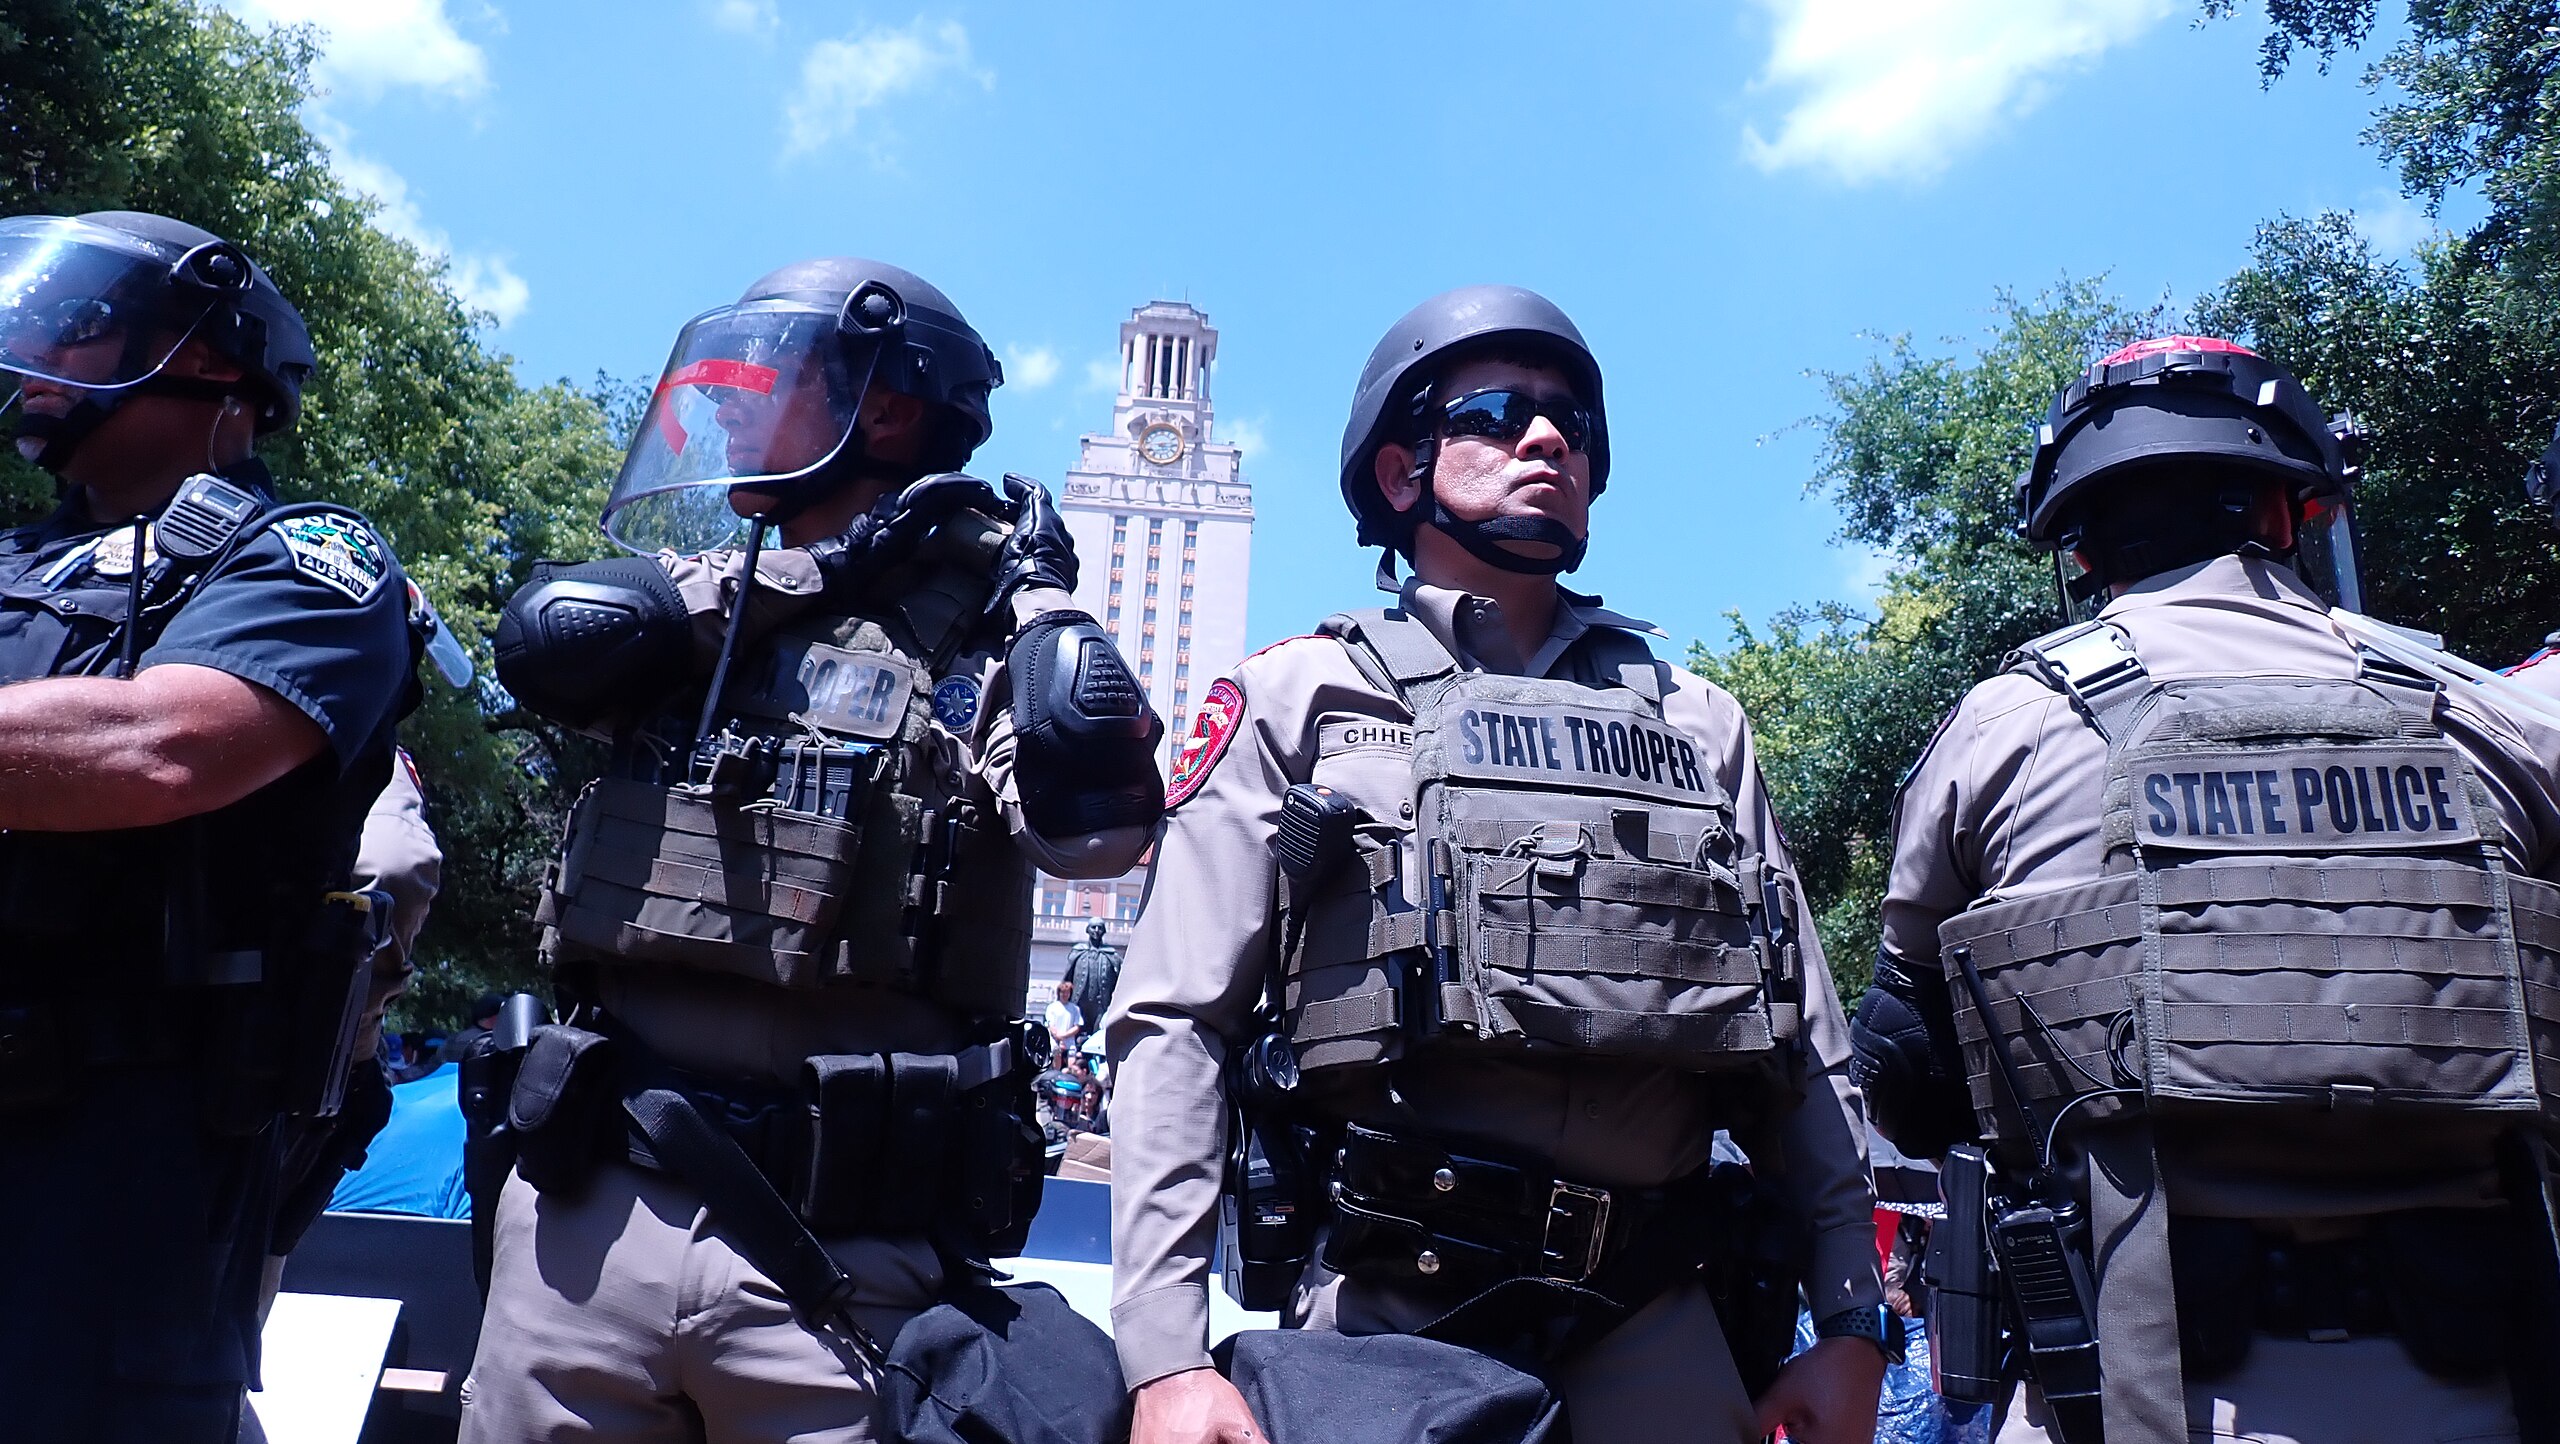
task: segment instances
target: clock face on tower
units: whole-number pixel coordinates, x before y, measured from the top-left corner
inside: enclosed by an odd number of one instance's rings
[[[1172,425],[1159,423],[1147,428],[1139,438],[1139,450],[1148,462],[1161,466],[1169,466],[1181,457],[1185,448],[1184,440],[1179,430]]]

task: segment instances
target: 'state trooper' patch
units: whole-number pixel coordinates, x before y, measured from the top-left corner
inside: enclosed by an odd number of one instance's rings
[[[747,675],[742,692],[733,692],[734,706],[751,714],[799,722],[833,732],[871,740],[884,740],[897,734],[915,684],[913,667],[903,659],[889,653],[857,652],[819,642],[786,643],[770,652],[759,667]]]
[[[954,675],[942,679],[936,684],[931,697],[932,712],[937,722],[947,730],[956,733],[965,732],[977,718],[981,697],[981,687],[973,677]]]
[[[1684,801],[1710,797],[1694,744],[1667,727],[1615,714],[1589,715],[1555,704],[1453,706],[1443,725],[1454,746],[1446,767],[1452,776],[1597,789]]]
[[[300,571],[360,602],[367,599],[387,571],[387,553],[365,524],[354,516],[340,511],[293,516],[276,525]]]
[[[1193,717],[1191,730],[1173,764],[1167,788],[1166,808],[1178,807],[1198,791],[1234,737],[1244,704],[1243,693],[1231,679],[1221,678],[1213,682]]]

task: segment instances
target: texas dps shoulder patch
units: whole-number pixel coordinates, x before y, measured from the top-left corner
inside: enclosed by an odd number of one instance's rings
[[[1173,763],[1164,802],[1168,809],[1180,806],[1199,790],[1237,732],[1244,705],[1243,693],[1233,680],[1222,677],[1212,683],[1192,719],[1190,731]]]
[[[285,543],[299,571],[359,602],[366,600],[380,584],[388,568],[388,552],[363,521],[349,513],[332,511],[297,515],[277,523],[275,528]]]

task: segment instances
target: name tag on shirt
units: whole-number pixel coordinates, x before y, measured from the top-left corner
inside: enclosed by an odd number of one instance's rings
[[[1442,728],[1450,776],[1614,792],[1691,804],[1721,801],[1703,777],[1695,745],[1667,727],[1618,714],[1586,713],[1558,704],[1479,705],[1454,705],[1443,713]]]
[[[884,653],[854,652],[825,643],[785,641],[768,652],[737,697],[737,706],[746,713],[781,720],[798,720],[828,731],[871,740],[886,740],[898,734],[915,684],[915,670],[902,659]]]
[[[2137,827],[2143,841],[2185,849],[2243,852],[2385,850],[2478,843],[2480,836],[2468,788],[2440,750],[2360,747],[2347,751],[2331,748],[2264,749],[2229,753],[2202,752],[2139,760],[2132,769]]]

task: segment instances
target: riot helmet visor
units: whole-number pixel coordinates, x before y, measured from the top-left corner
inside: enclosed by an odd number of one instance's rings
[[[2295,567],[2302,580],[2334,607],[2360,613],[2365,610],[2358,570],[2351,501],[2344,489],[2313,495],[2303,501],[2295,529]]]
[[[0,219],[0,370],[89,390],[117,392],[156,376],[227,292],[247,289],[251,270],[237,252],[219,243],[187,251],[175,258],[118,231],[70,218],[37,216]]]
[[[684,327],[646,408],[604,510],[603,529],[621,546],[646,555],[666,548],[685,554],[720,546],[740,535],[741,518],[729,503],[732,488],[785,490],[815,477],[858,444],[854,432],[879,346],[863,333],[841,325],[841,312],[800,301],[767,299],[740,303],[703,314]]]

